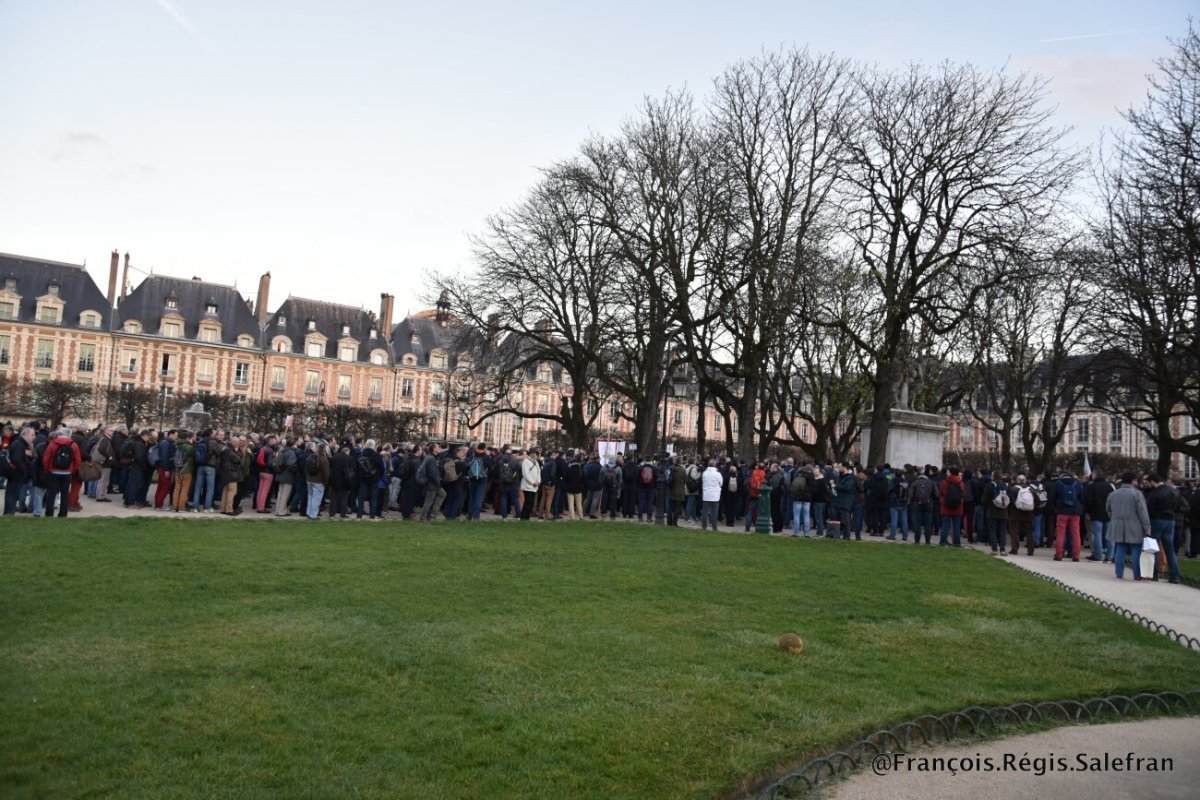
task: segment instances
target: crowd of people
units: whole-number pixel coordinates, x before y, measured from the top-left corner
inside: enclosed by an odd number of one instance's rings
[[[986,544],[998,557],[1053,546],[1056,559],[1080,560],[1088,538],[1093,561],[1113,562],[1117,578],[1123,578],[1126,556],[1131,555],[1135,580],[1157,580],[1160,573],[1178,583],[1177,555],[1200,556],[1200,502],[1191,483],[1179,485],[1155,475],[1123,474],[1114,486],[1100,471],[1082,477],[963,472],[954,467],[797,463],[790,458],[749,463],[734,459],[589,453],[581,450],[456,445],[379,443],[371,439],[313,435],[234,434],[226,430],[130,430],[124,425],[51,429],[33,421],[17,429],[6,425],[0,444],[0,480],[6,484],[4,512],[66,517],[85,497],[102,504],[117,496],[126,507],[235,516],[248,512],[319,519],[379,521],[389,514],[416,521],[479,520],[486,510],[504,520],[616,519],[705,529],[756,528],[764,495],[771,531],[796,536],[862,540],[863,534],[925,545],[961,546],[963,541]],[[1141,576],[1138,557],[1145,536],[1156,540],[1161,551],[1152,575]]]

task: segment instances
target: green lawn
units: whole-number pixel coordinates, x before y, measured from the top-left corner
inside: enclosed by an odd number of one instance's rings
[[[143,518],[95,521],[4,520],[0,541],[0,796],[520,798],[699,797],[735,793],[745,780],[889,722],[967,705],[1200,685],[1200,656],[997,560],[962,550],[718,535],[627,525],[382,525]],[[778,653],[775,638],[790,630],[806,639],[799,657]]]
[[[1184,575],[1196,580],[1200,580],[1200,560],[1191,559],[1184,557],[1178,557],[1177,561],[1181,575]]]

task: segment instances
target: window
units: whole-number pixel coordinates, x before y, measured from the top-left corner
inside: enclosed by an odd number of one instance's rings
[[[350,325],[343,325],[341,331],[342,331],[341,336],[350,336]]]
[[[162,355],[160,362],[160,375],[164,378],[170,378],[174,377],[176,373],[177,355],[168,353]]]
[[[491,442],[493,431],[493,425],[490,421],[483,424],[482,435],[482,440],[486,442]]]
[[[99,328],[101,322],[100,315],[94,312],[84,312],[80,318],[80,324],[82,327]]]
[[[136,373],[137,369],[137,351],[127,349],[123,349],[121,353],[120,369],[122,373]]]
[[[343,361],[350,362],[354,362],[356,357],[355,348],[353,345],[342,345],[339,349],[339,359]]]
[[[1090,420],[1086,418],[1082,418],[1077,421],[1076,436],[1076,440],[1077,444],[1085,444],[1089,442],[1090,434]]]
[[[598,402],[593,399],[589,399],[586,404],[586,415],[590,418],[598,414]]]
[[[142,333],[142,327],[140,323],[134,320],[129,320],[123,324],[123,331],[130,333]]]
[[[53,368],[54,364],[54,341],[50,339],[38,339],[36,346],[35,367],[45,369]]]
[[[0,319],[11,320],[15,318],[15,303],[11,302],[0,302]]]
[[[378,334],[376,328],[371,328],[369,332],[369,339],[374,339],[378,338]]]
[[[10,277],[5,279],[4,288],[8,291],[15,292],[18,284],[15,278]]]
[[[79,353],[77,366],[79,372],[85,372],[90,373],[95,371],[96,359],[96,345],[92,343],[83,343],[79,345]]]
[[[59,310],[56,306],[44,305],[39,308],[38,321],[46,324],[57,324],[59,321]]]
[[[339,375],[338,377],[337,394],[339,398],[351,398],[351,393],[352,376],[348,375]]]
[[[247,362],[237,362],[235,366],[234,385],[244,386],[248,385],[250,377],[250,369],[251,365]]]
[[[522,441],[522,426],[520,421],[514,421],[511,427],[511,443],[519,446]]]
[[[0,336],[0,365],[8,365],[10,362],[10,337],[6,335],[4,336]]]
[[[122,392],[129,392],[133,391],[136,387],[135,383],[127,382],[121,382],[120,387]]]
[[[611,422],[617,422],[620,417],[620,404],[617,402],[611,402],[609,406],[608,415]]]
[[[272,349],[276,352],[281,353],[288,353],[292,352],[292,344],[290,339],[285,336],[277,336],[273,341]]]
[[[713,431],[719,433],[722,429],[722,419],[719,415],[714,415]]]
[[[171,338],[178,338],[182,336],[182,327],[180,323],[174,322],[164,322],[162,328],[162,335]]]
[[[445,353],[436,353],[431,355],[430,363],[432,368],[439,369],[445,369],[447,361]]]
[[[1119,417],[1111,417],[1111,432],[1110,439],[1114,444],[1123,442],[1123,420]]]
[[[281,328],[286,327],[286,323],[287,321],[285,316],[281,315],[277,317],[277,323],[276,321],[277,327]]]
[[[673,426],[677,428],[681,427],[683,423],[683,409],[675,409],[674,412]]]
[[[307,331],[316,331],[316,324],[315,320],[310,319],[307,323]]]
[[[218,312],[218,308],[216,304],[210,303],[205,304],[205,314],[208,315],[216,316]]]
[[[387,362],[387,355],[386,351],[380,350],[374,350],[371,355],[371,363],[377,366],[384,366]]]
[[[1052,437],[1056,436],[1058,431],[1058,426],[1057,419],[1052,417],[1049,422],[1049,435]]]
[[[197,380],[207,382],[211,382],[215,380],[215,359],[211,358],[199,358],[197,361]]]
[[[307,370],[305,380],[305,392],[308,394],[315,394],[319,392],[319,386],[320,382],[319,373],[314,370]]]
[[[1193,458],[1187,458],[1185,466],[1185,478],[1189,480],[1196,480],[1198,476],[1198,466],[1197,459]]]
[[[382,400],[383,378],[381,377],[371,377],[369,385],[369,398],[373,400]]]
[[[60,296],[60,286],[54,283],[50,283],[48,287],[48,295],[56,298]]]
[[[430,400],[441,400],[445,399],[444,388],[442,383],[438,381],[434,381],[431,385]]]
[[[172,297],[168,297],[165,304],[166,308],[172,310],[178,310],[178,299]]]
[[[200,330],[200,340],[207,343],[219,343],[219,333],[217,329],[210,327],[205,327]]]
[[[412,398],[414,395],[414,380],[411,378],[403,378],[401,386],[401,398]]]
[[[313,341],[306,344],[306,354],[310,357],[321,358],[324,354],[324,346],[321,342]]]
[[[276,390],[283,390],[286,385],[286,368],[282,366],[272,366],[271,373],[271,389]]]
[[[456,424],[456,438],[463,441],[467,436],[467,422],[465,418],[460,417]]]
[[[239,347],[248,348],[254,347],[254,339],[246,334],[238,337],[237,343]]]
[[[801,438],[806,441],[809,439],[810,433],[810,427],[808,422],[803,422],[801,428]]]

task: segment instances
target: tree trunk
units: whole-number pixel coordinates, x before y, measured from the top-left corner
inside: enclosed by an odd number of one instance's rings
[[[871,436],[868,451],[870,461],[874,464],[882,464],[887,460],[886,456],[889,434],[890,413],[894,402],[894,384],[895,364],[890,360],[879,362],[876,372],[871,420]]]
[[[702,382],[699,386],[698,395],[696,448],[698,456],[702,459],[707,459],[706,446],[706,411],[707,393],[704,385]]]
[[[738,455],[749,463],[753,462],[757,456],[755,433],[757,425],[757,404],[758,384],[754,379],[748,379],[744,385],[740,405],[738,409]]]

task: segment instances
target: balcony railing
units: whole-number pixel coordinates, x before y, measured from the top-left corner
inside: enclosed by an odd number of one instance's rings
[[[52,369],[54,366],[54,360],[53,356],[38,356],[35,359],[34,367],[40,369]]]
[[[270,389],[277,391],[281,391],[285,389],[285,382],[281,381],[272,381],[270,385]],[[313,387],[312,391],[315,392],[317,388]]]
[[[93,372],[95,369],[95,358],[82,358],[78,360],[77,366],[78,372]]]
[[[160,377],[164,380],[169,380],[174,379],[176,375],[176,371],[169,369],[159,371]]]
[[[382,391],[372,391],[369,395],[369,399],[374,401],[378,401],[382,399]]]
[[[319,393],[319,388],[314,385],[305,385],[305,393],[314,395]]]
[[[132,363],[128,363],[120,365],[119,371],[123,374],[135,374],[137,371],[137,366],[136,361]]]
[[[351,389],[339,389],[337,392],[337,396],[340,398],[351,398]]]
[[[215,374],[197,374],[196,378],[197,382],[206,383],[210,383],[214,382],[215,378]]]
[[[233,382],[235,386],[248,386],[250,380],[246,377],[235,377]]]

